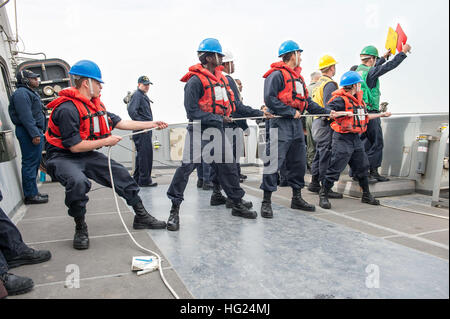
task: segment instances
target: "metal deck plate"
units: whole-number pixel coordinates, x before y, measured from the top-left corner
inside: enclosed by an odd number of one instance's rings
[[[273,204],[275,219],[269,220],[259,217],[255,220],[247,220],[231,215],[231,210],[224,207],[210,207],[209,202],[211,192],[196,189],[191,182],[186,191],[180,214],[180,232],[150,231],[152,238],[168,259],[195,298],[449,298],[449,265],[447,261],[392,242],[319,219],[305,213]],[[145,204],[157,218],[167,220],[171,202],[166,198],[167,184],[153,189],[142,189],[141,194]],[[252,200],[258,214],[261,200],[246,194],[246,200]]]

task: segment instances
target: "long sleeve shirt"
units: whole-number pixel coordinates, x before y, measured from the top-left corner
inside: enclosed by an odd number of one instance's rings
[[[279,92],[285,89],[283,76],[281,71],[275,71],[266,78],[264,85],[264,98],[265,104],[269,109],[272,114],[282,116],[282,118],[270,119],[270,126],[278,128],[278,138],[284,140],[299,139],[304,138],[303,127],[301,121],[294,118],[297,109],[285,104],[278,99]],[[312,100],[309,96],[307,100],[308,105],[306,110],[307,110],[309,114],[328,114],[332,111],[327,107],[323,108]]]
[[[62,143],[64,147],[69,148],[82,142],[80,134],[80,116],[78,111],[73,102],[67,101],[58,106],[51,114],[53,123],[59,127]],[[48,159],[55,154],[71,154],[72,152],[67,149],[62,149],[46,142],[45,147]],[[113,113],[107,112],[107,116],[111,119],[113,129],[121,120],[121,118]]]
[[[138,88],[132,96],[128,104],[127,110],[129,115],[132,120],[139,121],[153,121],[153,117],[151,107],[151,102],[147,95],[142,91]]]
[[[379,78],[383,75],[399,66],[407,56],[405,53],[401,52],[395,56],[391,61],[386,61],[385,57],[381,57],[377,62],[374,67],[369,70],[366,81],[367,86],[371,89],[375,87]]]
[[[11,120],[16,126],[23,126],[28,133],[31,139],[35,137],[41,137],[45,128],[45,115],[40,97],[36,92],[25,85],[20,84],[11,97],[11,102],[8,109]]]
[[[261,110],[255,109],[249,106],[244,105],[242,101],[238,98],[239,94],[238,88],[234,80],[231,76],[227,75],[227,78],[236,100],[236,111],[232,113],[232,118],[255,117],[260,117],[264,115],[264,114]],[[241,127],[245,131],[248,127],[246,120],[241,120],[235,122],[237,126]]]
[[[204,94],[204,89],[200,79],[195,75],[188,80],[185,86],[184,91],[184,105],[186,112],[187,118],[191,121],[202,121],[202,127],[212,127],[223,128],[223,117],[220,115],[208,112],[201,110],[198,102]]]

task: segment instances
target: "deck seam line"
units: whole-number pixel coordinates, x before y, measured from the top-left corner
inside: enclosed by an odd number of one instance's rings
[[[68,215],[63,215],[65,216],[57,216],[34,218],[26,219],[22,219],[21,222],[36,221],[43,221],[51,219],[68,218],[66,217],[72,218]],[[86,217],[92,216],[96,216],[107,215],[117,214],[117,212],[99,212],[97,213],[90,213],[86,214]],[[132,211],[128,211],[122,212],[121,210],[121,213],[132,213]]]
[[[41,244],[52,243],[68,241],[73,241],[73,238],[68,238],[70,239],[65,239],[53,240],[37,242],[33,242],[25,243],[28,245],[34,245]],[[93,236],[89,236],[90,239],[102,238],[115,237],[124,236],[124,235],[128,236],[128,234],[126,233],[118,233],[114,234],[102,235]],[[141,232],[139,232],[132,232],[132,234],[137,234]]]

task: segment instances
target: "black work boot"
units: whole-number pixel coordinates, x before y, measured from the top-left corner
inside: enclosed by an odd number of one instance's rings
[[[321,186],[319,180],[319,176],[317,175],[313,175],[312,178],[311,183],[309,184],[307,189],[311,192],[315,193],[319,193]]]
[[[213,183],[209,182],[203,182],[203,184],[202,189],[208,191],[208,190],[212,190],[213,188]]]
[[[233,216],[236,216],[249,219],[255,219],[257,218],[257,214],[255,211],[251,210],[244,205],[242,200],[241,200],[237,203],[233,202],[232,213]]]
[[[328,199],[329,193],[331,191],[324,186],[322,186],[319,193],[319,206],[324,209],[331,209],[331,204]]]
[[[216,184],[215,184],[213,186],[213,192],[211,196],[210,203],[211,206],[218,206],[226,204],[226,197],[222,195],[220,185]]]
[[[301,210],[308,211],[312,212],[315,211],[315,206],[307,203],[302,197],[301,194],[301,189],[293,189],[293,195],[291,203],[291,208]]]
[[[379,182],[385,182],[389,181],[389,179],[380,175],[379,176],[378,169],[371,169],[370,172],[370,177],[371,179],[375,179]]]
[[[179,205],[172,203],[172,207],[170,211],[170,215],[168,220],[167,223],[167,230],[172,231],[178,231],[179,229],[179,211],[180,205]]]
[[[42,204],[47,203],[49,199],[47,195],[47,197],[42,196],[38,194],[34,195],[36,196],[29,197],[25,197],[24,202],[25,205],[36,204]]]
[[[328,198],[333,199],[343,199],[343,194],[336,192],[334,192],[334,191],[330,189],[328,192]]]
[[[380,205],[380,204],[379,200],[375,199],[371,193],[369,192],[363,192],[363,193],[361,201],[363,203],[365,203],[376,206]]]
[[[134,213],[135,211],[135,216],[133,224],[133,228],[136,229],[165,229],[166,227],[166,223],[167,222],[158,220],[147,212],[141,201],[136,204],[133,207]]]
[[[8,273],[4,273],[0,275],[0,280],[3,284],[9,296],[24,294],[32,290],[34,286],[33,280],[31,278],[18,276]]]
[[[242,201],[243,205],[249,209],[253,207],[253,205],[251,201],[246,201],[242,199]],[[226,208],[232,208],[233,206],[233,200],[229,198],[227,198],[226,201]]]
[[[362,178],[359,181],[359,183],[363,191],[361,202],[376,206],[380,205],[380,202],[374,198],[372,194],[370,192],[368,180],[368,178],[367,176]]]
[[[51,254],[50,251],[46,250],[35,250],[31,248],[28,249],[21,254],[11,259],[7,260],[8,266],[10,269],[24,265],[34,264],[41,263],[47,261],[51,258]]]
[[[76,217],[75,220],[76,225],[75,229],[75,233],[73,242],[73,246],[75,249],[82,250],[87,249],[89,248],[89,244],[88,229],[84,216],[82,217]]]
[[[203,179],[198,179],[197,184],[197,188],[202,188],[203,186]]]
[[[271,204],[271,198],[272,192],[264,191],[264,198],[261,207],[261,212],[260,210],[261,217],[270,219],[273,218],[273,212]]]

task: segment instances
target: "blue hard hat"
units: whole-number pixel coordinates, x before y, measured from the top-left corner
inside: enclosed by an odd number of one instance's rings
[[[282,43],[279,49],[279,57],[280,57],[285,54],[296,51],[304,52],[303,51],[296,42],[292,41],[293,40],[289,40]]]
[[[217,39],[212,38],[208,38],[206,39],[205,39],[201,42],[197,51],[200,52],[210,52],[217,53],[223,56],[225,55],[222,52],[222,47]]]
[[[101,83],[105,83],[102,81],[102,77],[100,69],[97,64],[89,60],[81,60],[74,64],[71,68],[68,74],[95,79]]]
[[[361,76],[358,72],[354,71],[349,71],[345,73],[344,73],[342,77],[341,76],[340,86],[349,86],[358,83],[362,82],[363,80]]]

